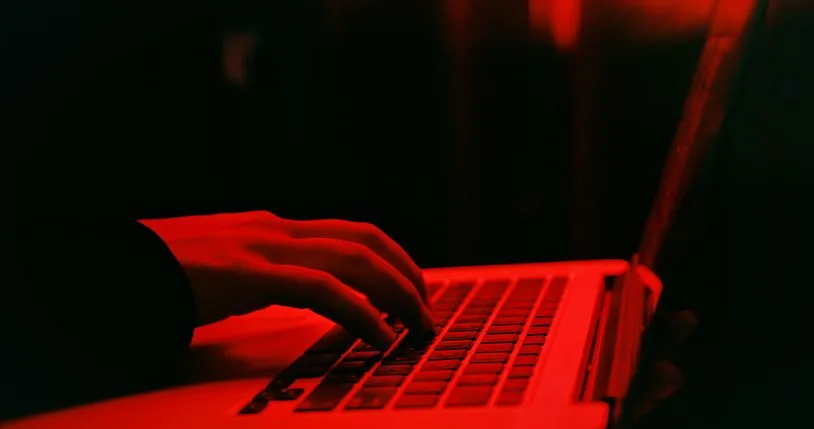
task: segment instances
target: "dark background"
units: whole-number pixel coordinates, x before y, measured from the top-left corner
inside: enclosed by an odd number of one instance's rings
[[[458,12],[445,10],[444,2],[416,1],[371,2],[355,1],[290,8],[259,25],[260,43],[247,98],[256,105],[239,118],[259,129],[239,144],[231,138],[227,150],[232,158],[221,174],[241,183],[232,189],[247,201],[263,194],[270,195],[264,206],[285,217],[339,217],[373,222],[399,241],[423,267],[590,258],[627,258],[635,251],[705,36],[703,27],[685,32],[672,41],[624,40],[609,31],[594,36],[582,52],[563,52],[543,38],[531,38],[527,1],[462,2]],[[450,31],[450,13],[460,13],[464,30]]]

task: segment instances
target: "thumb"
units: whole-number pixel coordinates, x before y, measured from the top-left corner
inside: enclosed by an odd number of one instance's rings
[[[648,414],[664,400],[671,396],[680,389],[684,382],[683,374],[679,368],[672,363],[664,361],[658,361],[653,364],[650,370],[649,382],[640,398],[640,402],[634,405],[634,410],[633,417],[634,421]]]

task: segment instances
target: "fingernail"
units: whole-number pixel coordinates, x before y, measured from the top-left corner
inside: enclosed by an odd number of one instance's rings
[[[375,341],[376,344],[371,344],[378,347],[387,347],[394,343],[397,337],[395,333],[389,329],[381,329]]]

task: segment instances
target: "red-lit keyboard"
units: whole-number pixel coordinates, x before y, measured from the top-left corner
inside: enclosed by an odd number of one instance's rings
[[[407,330],[399,324],[392,326],[399,336],[390,347],[374,347],[361,342],[338,326],[328,332],[242,409],[240,414],[255,414],[261,412],[270,401],[299,400],[295,412],[322,412],[338,410],[374,410],[392,407],[398,409],[448,407],[516,406],[521,404],[533,375],[567,283],[567,278],[557,277],[551,279],[533,278],[513,281],[505,279],[490,279],[483,281],[460,281],[428,285],[433,304],[437,335],[432,343],[418,346],[408,339]],[[318,379],[319,385],[302,398],[303,390],[290,387],[300,379]]]

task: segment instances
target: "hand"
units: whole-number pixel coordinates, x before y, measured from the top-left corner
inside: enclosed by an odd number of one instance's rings
[[[371,344],[390,344],[394,339],[394,331],[382,320],[381,313],[385,312],[401,320],[407,328],[420,332],[433,333],[433,324],[422,273],[404,250],[373,225],[336,220],[298,221],[283,219],[267,212],[250,212],[141,221],[162,238],[185,270],[195,297],[199,326],[276,305],[310,309],[338,323]]]
[[[665,325],[665,329],[663,341],[658,341],[658,346],[649,362],[644,362],[640,369],[645,373],[637,375],[642,377],[643,389],[633,397],[629,398],[630,402],[625,411],[627,422],[635,423],[655,410],[660,404],[678,391],[683,384],[684,380],[683,374],[676,362],[685,343],[698,324],[697,318],[692,312],[684,310],[668,315]]]

